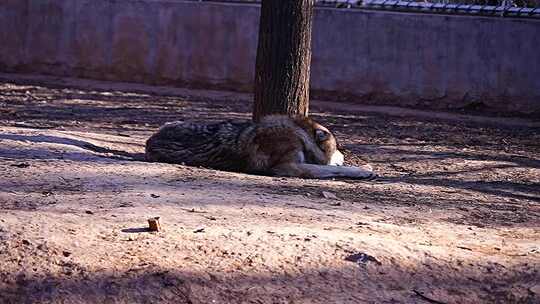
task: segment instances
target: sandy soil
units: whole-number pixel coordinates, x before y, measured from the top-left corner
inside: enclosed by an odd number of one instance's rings
[[[207,121],[236,117],[249,119],[249,95],[78,80],[1,74],[0,87],[0,303],[540,303],[540,122],[531,120],[480,117],[467,115],[391,110],[314,102],[312,115],[338,134],[349,164],[371,163],[382,177],[375,181],[315,180],[253,176],[175,165],[140,162],[145,140],[162,122],[184,119]],[[146,232],[147,217],[161,216],[162,233]]]

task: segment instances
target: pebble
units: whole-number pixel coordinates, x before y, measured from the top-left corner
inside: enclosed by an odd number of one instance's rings
[[[324,198],[329,199],[338,199],[338,197],[334,194],[330,192],[324,191],[323,190],[322,194]]]

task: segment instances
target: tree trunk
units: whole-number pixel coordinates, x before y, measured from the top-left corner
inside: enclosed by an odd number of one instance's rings
[[[314,0],[262,0],[259,30],[259,37],[256,61],[253,120],[257,121],[264,116],[270,114],[308,115],[310,66],[311,58],[311,43],[312,21]]]

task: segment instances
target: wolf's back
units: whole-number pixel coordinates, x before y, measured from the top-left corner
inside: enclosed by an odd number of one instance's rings
[[[216,169],[237,171],[244,169],[247,165],[247,157],[245,149],[243,149],[241,139],[242,134],[249,131],[249,128],[254,124],[250,122],[244,122],[227,121],[211,124],[201,124],[186,122],[175,122],[164,125],[159,131],[149,138],[146,144],[146,157],[148,161],[182,164],[193,166],[200,166],[211,167]]]

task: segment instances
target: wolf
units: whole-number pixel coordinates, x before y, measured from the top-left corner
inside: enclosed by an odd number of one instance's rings
[[[307,178],[316,179],[339,178],[370,179],[376,176],[370,165],[355,167],[343,166],[344,157],[338,148],[338,143],[334,135],[326,128],[310,118],[301,116],[271,115],[262,118],[259,122],[232,120],[207,124],[177,121],[165,124],[147,140],[145,151],[146,161],[200,166],[220,170],[262,175]]]

